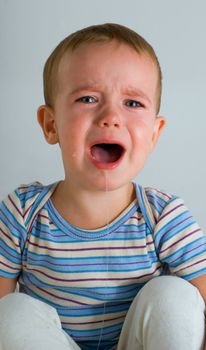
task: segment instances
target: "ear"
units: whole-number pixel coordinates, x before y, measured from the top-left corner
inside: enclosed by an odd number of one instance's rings
[[[37,113],[37,118],[40,125],[43,131],[46,141],[50,144],[54,144],[58,143],[58,135],[56,125],[55,123],[54,112],[52,108],[46,105],[43,105],[39,107]]]
[[[166,119],[164,117],[158,116],[157,116],[155,120],[154,131],[153,130],[152,144],[151,151],[153,150],[156,145],[159,138],[162,132],[166,125]]]

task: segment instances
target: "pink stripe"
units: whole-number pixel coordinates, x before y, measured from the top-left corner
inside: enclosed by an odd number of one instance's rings
[[[167,197],[170,201],[172,198],[172,196],[165,193],[156,189],[155,190],[156,192],[164,196],[165,197]],[[160,199],[163,199],[164,200],[161,196]]]
[[[39,270],[35,269],[27,268],[28,271],[36,272],[47,277],[48,278],[52,280],[64,282],[77,282],[88,281],[86,282],[93,281],[119,281],[134,280],[138,280],[143,278],[146,277],[154,275],[161,267],[162,266],[158,266],[152,273],[145,274],[138,277],[119,278],[94,278],[76,279],[65,279],[57,278],[50,276],[47,274]]]
[[[124,250],[135,249],[139,249],[146,248],[146,246],[152,245],[155,243],[153,242],[147,242],[146,245],[138,246],[118,247],[119,246],[113,247],[101,247],[89,248],[71,249],[67,249],[53,248],[46,246],[39,245],[28,240],[31,245],[40,248],[45,249],[51,251],[69,252],[69,251],[73,252],[84,251],[93,251],[102,250],[100,251],[109,250],[118,250],[116,249]]]
[[[179,260],[184,256],[191,252],[196,250],[197,249],[203,246],[205,246],[205,242],[204,244],[202,244],[198,246],[194,247],[196,248],[191,249],[184,253],[180,256],[174,260],[170,262],[172,263],[170,264],[172,264]]]
[[[189,216],[187,217],[183,220],[179,222],[175,225],[171,227],[162,235],[161,240],[166,236],[164,235],[166,235],[175,228],[182,224],[183,222],[187,221],[187,220],[192,218],[192,216]]]
[[[19,268],[15,268],[10,266],[6,264],[1,261],[1,264],[7,267],[12,270],[17,270],[15,271],[20,272]]]
[[[197,229],[193,231],[186,235],[180,239],[178,240],[174,243],[165,249],[160,252],[162,253],[168,250],[172,247],[179,243],[180,242],[184,240],[188,237],[194,234],[195,233],[200,231],[200,229]]]
[[[22,234],[21,230],[20,230],[15,226],[14,225],[8,218],[2,210],[0,210],[0,211],[6,220],[7,222],[8,223],[19,233],[22,238]]]
[[[3,234],[5,236],[18,248],[20,248],[20,245],[15,243],[9,235],[0,228],[0,230]]]
[[[83,325],[96,324],[101,323],[104,321],[100,320],[99,321],[83,322],[76,322],[78,323],[72,322],[61,322],[62,325]],[[104,323],[112,321],[124,319],[125,317],[124,315],[119,317],[108,319],[106,319],[105,318]]]
[[[175,207],[169,211],[165,213],[165,214],[161,216],[161,220],[177,209],[177,208],[182,207],[183,207],[183,204],[179,204],[179,205]]]
[[[14,207],[22,218],[23,218],[23,216],[19,209],[16,205],[12,199],[10,195],[8,197],[10,201],[13,205]]]
[[[199,264],[205,261],[206,261],[206,259],[203,259],[197,262],[187,266],[178,270],[177,269],[177,273],[188,268]]]
[[[24,213],[23,217],[25,217],[27,213],[31,208],[34,204],[33,202],[26,210]]]
[[[71,299],[66,298],[58,296],[38,286],[38,290],[39,290],[52,297],[53,297],[58,300],[62,300],[74,303],[75,304],[80,305],[87,306],[88,304],[75,301]],[[29,280],[32,285],[33,283],[29,277],[28,275],[27,277]],[[52,300],[49,301],[53,302]],[[43,296],[42,294],[41,297]]]
[[[84,263],[78,264],[61,264],[53,263],[50,261],[46,259],[35,259],[31,257],[30,256],[30,260],[36,263],[36,262],[40,263],[38,262],[48,263],[49,265],[65,267],[69,267],[92,266],[105,266],[105,263],[92,263],[82,264]],[[124,262],[112,262],[108,262],[107,265],[110,266],[120,266],[122,265],[127,266],[125,265],[144,264],[145,262],[145,260],[140,260],[142,261]]]

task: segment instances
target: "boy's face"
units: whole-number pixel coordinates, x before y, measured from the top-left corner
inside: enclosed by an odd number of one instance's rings
[[[126,185],[139,174],[145,163],[148,156],[154,147],[165,122],[163,118],[156,116],[157,93],[157,69],[154,63],[145,55],[138,55],[135,50],[124,44],[114,41],[107,43],[94,43],[80,46],[74,52],[65,54],[60,64],[57,82],[57,91],[53,110],[44,106],[39,109],[39,120],[44,130],[48,143],[59,142],[61,149],[65,171],[65,180],[72,185],[96,191],[105,190],[105,173],[107,173],[107,185],[110,190],[119,188]]]

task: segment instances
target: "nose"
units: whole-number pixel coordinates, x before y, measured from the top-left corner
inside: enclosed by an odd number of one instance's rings
[[[120,128],[122,124],[122,119],[119,111],[116,110],[118,109],[111,108],[109,109],[105,109],[99,116],[98,122],[98,126],[102,128],[109,128],[111,127]]]

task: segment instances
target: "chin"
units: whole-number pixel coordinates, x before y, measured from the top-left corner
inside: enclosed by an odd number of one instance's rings
[[[105,192],[106,191],[113,191],[118,190],[127,186],[131,183],[131,179],[129,178],[125,179],[120,175],[116,176],[108,171],[104,171],[104,173],[97,179],[93,181],[92,182],[90,185],[93,190],[101,191]]]

